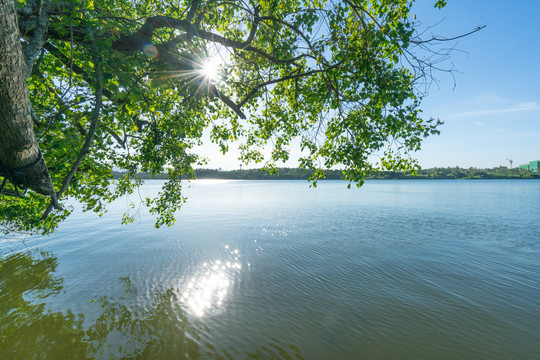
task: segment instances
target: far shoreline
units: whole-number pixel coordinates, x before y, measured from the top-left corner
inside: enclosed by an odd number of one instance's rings
[[[501,166],[496,168],[488,169],[481,169],[471,168],[467,169],[456,167],[421,169],[417,171],[414,175],[410,172],[405,173],[388,171],[378,171],[365,177],[364,180],[515,180],[522,179],[527,180],[536,179],[540,179],[540,173],[524,170],[518,168],[510,169]],[[314,180],[312,177],[313,173],[297,168],[276,168],[273,173],[262,169],[227,170],[213,169],[196,169],[193,176],[182,176],[182,179],[215,180]],[[316,180],[318,181],[329,180],[341,180],[346,181],[342,170],[327,170],[324,177]],[[163,173],[152,174],[142,172],[135,175],[142,180],[151,179],[160,179],[164,180],[168,179],[168,175]],[[118,178],[124,176],[128,176],[127,173],[113,171],[114,178]]]

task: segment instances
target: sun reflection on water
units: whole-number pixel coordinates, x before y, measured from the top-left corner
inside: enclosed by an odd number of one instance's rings
[[[230,291],[236,273],[243,268],[238,259],[239,250],[228,251],[235,258],[230,261],[223,261],[219,260],[209,263],[203,263],[200,270],[189,280],[183,290],[181,300],[184,304],[189,312],[194,316],[201,317],[213,311],[221,309],[224,305],[225,300]],[[228,246],[224,247],[228,250]]]

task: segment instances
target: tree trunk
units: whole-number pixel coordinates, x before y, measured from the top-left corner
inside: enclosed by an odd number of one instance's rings
[[[46,165],[40,151],[33,128],[33,121],[31,115],[31,107],[26,80],[26,66],[24,61],[17,20],[17,16],[13,0],[0,0],[0,176],[7,178],[14,183],[22,187],[31,189],[43,195],[52,195],[54,191]]]

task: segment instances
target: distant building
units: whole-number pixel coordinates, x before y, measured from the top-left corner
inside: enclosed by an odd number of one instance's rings
[[[537,161],[530,161],[529,164],[519,165],[520,170],[523,170],[535,172],[539,172],[540,164],[540,160],[535,160]]]

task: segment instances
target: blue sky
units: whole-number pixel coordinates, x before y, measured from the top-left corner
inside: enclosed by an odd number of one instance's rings
[[[499,0],[449,0],[447,7],[439,11],[431,7],[431,1],[420,0],[415,9],[418,19],[424,19],[423,24],[442,22],[437,28],[437,33],[449,36],[465,33],[478,26],[487,25],[482,31],[460,40],[452,57],[453,66],[458,70],[455,74],[456,85],[451,77],[441,73],[439,87],[433,85],[422,106],[427,117],[438,117],[446,123],[441,127],[441,135],[427,139],[417,157],[423,167],[448,166],[475,167],[481,168],[509,165],[507,159],[513,159],[516,165],[540,158],[540,23],[537,18],[540,13],[540,1],[528,0],[503,1]]]
[[[537,18],[540,14],[540,1],[534,0],[448,0],[448,5],[441,10],[433,8],[434,0],[417,0],[413,10],[423,27],[438,24],[432,31],[435,35],[450,37],[466,33],[479,26],[488,25],[483,30],[460,40],[447,65],[455,68],[454,76],[442,73],[435,76],[440,82],[432,85],[422,107],[426,118],[432,117],[439,118],[445,123],[440,129],[442,134],[425,140],[422,150],[414,154],[423,168],[452,166],[486,168],[509,165],[508,159],[512,159],[515,166],[533,160],[540,160],[540,22]],[[211,160],[207,166],[212,168],[235,169],[240,165],[235,150],[223,157],[216,146],[206,143],[199,153]],[[298,166],[294,161],[285,166]]]

